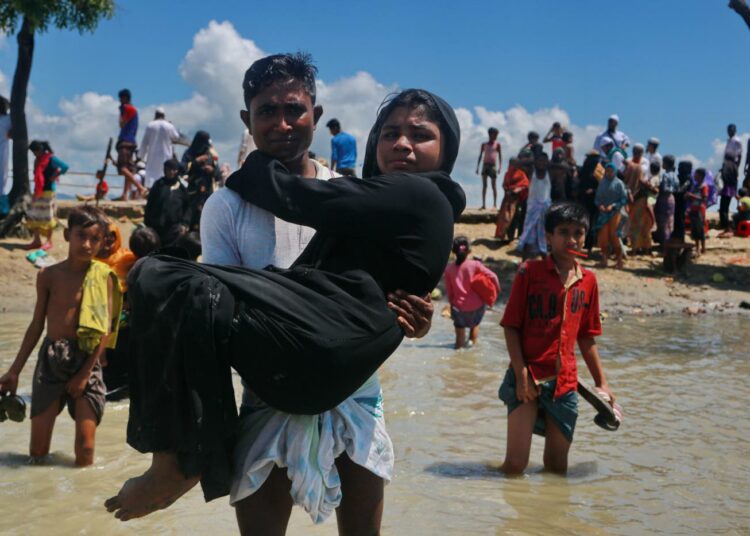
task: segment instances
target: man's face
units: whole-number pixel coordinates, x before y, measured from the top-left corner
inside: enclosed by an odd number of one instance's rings
[[[655,153],[657,148],[657,146],[656,145],[652,143],[648,143],[646,148],[647,152],[651,153]]]
[[[276,82],[264,89],[251,100],[249,111],[241,110],[241,117],[253,138],[257,148],[284,163],[294,161],[306,155],[311,144],[316,124],[322,112],[322,108],[314,108],[311,98],[300,82],[292,80],[284,82]]]
[[[617,125],[618,127],[618,122],[614,119],[610,119],[612,118],[608,119],[608,129],[611,133],[612,132],[616,131]]]
[[[736,134],[736,127],[732,126],[729,126],[727,129],[728,136],[731,138],[732,137]]]
[[[534,160],[534,168],[537,173],[542,174],[546,172],[548,168],[548,159],[544,157],[540,157],[535,159]]]
[[[633,161],[638,162],[640,162],[643,155],[643,150],[639,147],[637,147],[633,149]]]

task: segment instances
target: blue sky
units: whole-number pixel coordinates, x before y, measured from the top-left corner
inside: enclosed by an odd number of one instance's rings
[[[42,135],[63,137],[66,122],[76,126],[75,109],[84,105],[75,99],[87,93],[101,97],[97,109],[106,107],[102,96],[114,95],[122,86],[132,89],[136,106],[174,105],[174,124],[190,133],[201,119],[185,110],[197,102],[214,111],[205,117],[219,146],[227,152],[242,128],[234,118],[242,102],[232,104],[241,80],[235,78],[247,65],[236,44],[251,42],[260,54],[303,49],[314,54],[322,81],[333,88],[324,107],[348,118],[354,129],[365,131],[374,116],[375,98],[393,87],[425,87],[445,97],[454,107],[466,109],[462,173],[469,176],[479,140],[500,112],[508,123],[505,143],[515,152],[524,124],[540,129],[557,115],[578,128],[576,135],[582,145],[613,111],[620,115],[622,129],[639,142],[654,134],[663,140],[662,152],[690,156],[711,163],[728,122],[736,122],[740,133],[750,132],[749,71],[745,65],[750,43],[750,31],[724,0],[659,0],[606,4],[587,0],[566,3],[543,0],[492,2],[315,2],[300,0],[277,2],[171,2],[134,0],[120,3],[114,19],[102,23],[94,34],[52,31],[37,36],[30,97],[37,114],[30,122]],[[16,60],[15,39],[8,35],[0,52],[1,89],[10,87]],[[94,143],[59,141],[79,166],[89,166]],[[201,53],[197,49],[196,34],[214,31],[223,34]],[[225,68],[214,74],[209,53],[215,55],[217,69],[230,58],[243,66],[232,74]],[[361,119],[344,110],[346,98],[359,99]],[[321,128],[314,147],[326,155],[329,135]],[[354,96],[347,85],[360,71],[368,74],[357,82]],[[366,103],[362,92],[372,99],[372,111],[362,108]],[[108,134],[92,130],[90,137],[116,134],[114,125]],[[228,24],[209,30],[209,21]],[[196,51],[192,60],[186,60],[189,50]],[[367,92],[368,83],[381,89]],[[228,88],[216,94],[212,86]],[[198,68],[196,56],[204,57]],[[206,98],[196,101],[196,93]]]

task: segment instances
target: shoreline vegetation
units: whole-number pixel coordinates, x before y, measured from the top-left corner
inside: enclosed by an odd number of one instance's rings
[[[703,314],[750,314],[750,279],[750,238],[718,238],[719,231],[713,227],[709,232],[706,253],[693,260],[686,273],[667,274],[663,269],[661,255],[628,257],[623,270],[595,268],[599,253],[595,249],[590,259],[582,259],[582,266],[595,270],[599,283],[601,311],[604,317],[628,315],[643,316],[680,313],[692,315]],[[522,258],[515,250],[516,241],[509,244],[493,238],[496,210],[467,209],[455,229],[455,234],[465,234],[472,244],[472,255],[479,258],[498,275],[502,288],[498,308],[502,308],[507,300],[514,274]],[[35,300],[35,279],[38,269],[25,259],[28,252],[20,247],[29,241],[24,238],[7,238],[0,241],[0,313],[32,313]],[[119,225],[125,245],[135,225],[141,221],[145,202],[135,201],[114,203],[105,201],[99,205]],[[58,226],[54,234],[54,246],[47,254],[59,261],[66,257],[67,247],[62,235],[62,227]],[[58,218],[63,223],[71,207],[78,205],[79,201],[58,201]],[[715,224],[719,214],[709,213],[710,222]]]

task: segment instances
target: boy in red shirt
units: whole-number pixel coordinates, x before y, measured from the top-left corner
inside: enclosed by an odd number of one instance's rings
[[[614,396],[609,388],[603,371],[594,337],[601,334],[598,301],[598,287],[594,273],[581,267],[576,260],[575,253],[583,248],[589,224],[587,211],[579,205],[567,201],[552,205],[545,216],[545,234],[551,253],[546,259],[523,262],[518,270],[501,323],[504,328],[506,342],[511,362],[499,391],[499,397],[509,407],[506,455],[502,470],[509,474],[522,474],[528,463],[533,432],[545,436],[544,469],[558,473],[566,473],[567,460],[577,417],[577,371],[574,345],[577,341],[585,362],[598,388],[608,394],[614,404]]]

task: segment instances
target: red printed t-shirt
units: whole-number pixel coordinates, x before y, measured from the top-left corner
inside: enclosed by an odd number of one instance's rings
[[[560,280],[559,272],[550,255],[543,260],[527,261],[520,266],[513,283],[510,296],[500,324],[504,327],[513,328],[520,330],[523,357],[534,380],[541,380],[557,376],[557,382],[554,396],[558,397],[577,388],[577,371],[575,353],[576,340],[600,335],[602,331],[599,315],[598,286],[594,273],[576,264],[576,279],[566,288]],[[558,357],[561,363],[557,371]]]

